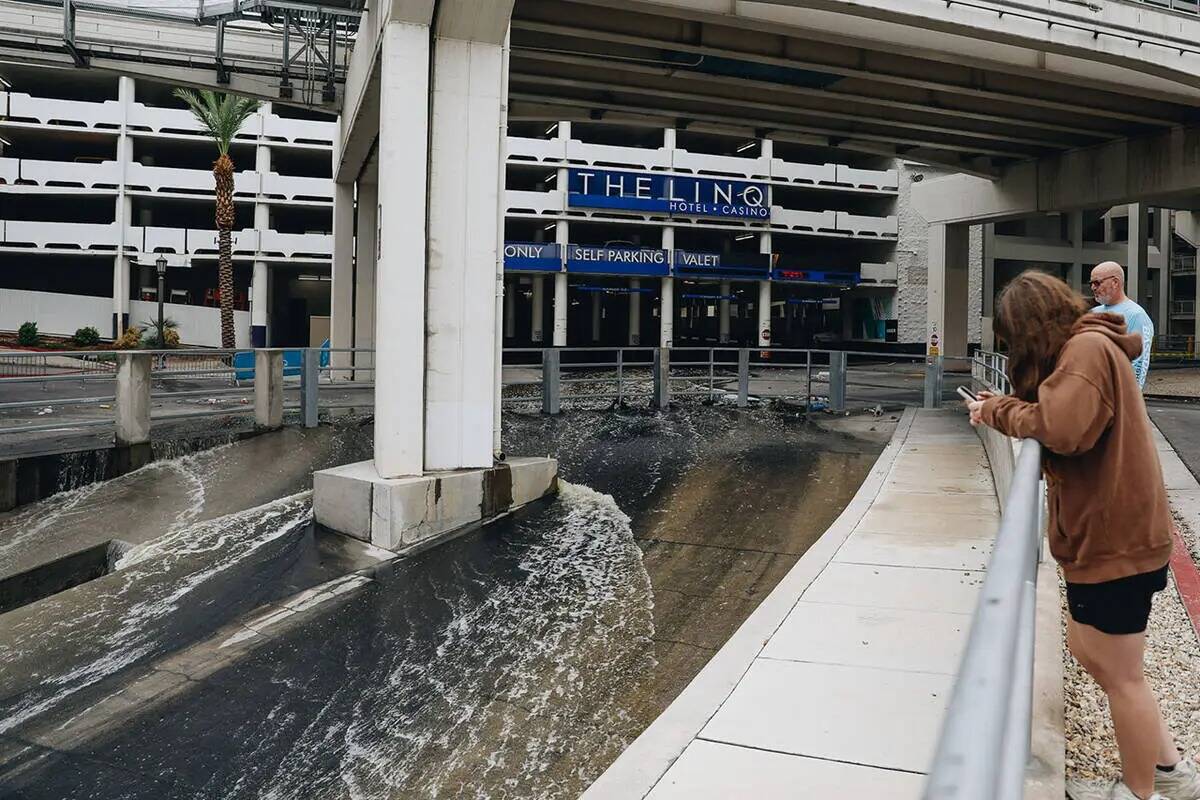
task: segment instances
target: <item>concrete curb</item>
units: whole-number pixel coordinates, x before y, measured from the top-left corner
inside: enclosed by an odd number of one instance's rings
[[[907,438],[917,412],[910,408],[904,412],[889,443],[884,449],[852,500],[826,531],[793,566],[787,574],[684,690],[583,794],[581,800],[631,800],[646,796],[725,702],[772,635],[780,626],[812,582],[828,564],[875,500]]]

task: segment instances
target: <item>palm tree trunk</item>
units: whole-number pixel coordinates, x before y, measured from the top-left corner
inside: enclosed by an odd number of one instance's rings
[[[234,284],[233,279],[231,245],[231,231],[235,219],[233,196],[234,192],[233,163],[229,156],[222,154],[214,164],[213,169],[216,187],[216,225],[218,232],[219,256],[218,281],[222,348],[231,349],[235,347],[235,331],[233,319]]]

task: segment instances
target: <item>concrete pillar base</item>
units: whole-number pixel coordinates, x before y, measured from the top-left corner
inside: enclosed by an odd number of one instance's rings
[[[492,520],[527,503],[557,492],[557,461],[551,458],[514,458],[492,468],[429,472],[423,475],[387,479],[380,477],[371,460],[314,472],[313,487],[314,516],[318,524],[400,554],[426,548]]]

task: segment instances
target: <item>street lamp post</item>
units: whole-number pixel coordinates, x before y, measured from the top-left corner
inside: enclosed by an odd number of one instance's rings
[[[167,268],[167,261],[164,255],[160,255],[156,261],[157,274],[158,280],[157,289],[158,311],[158,327],[159,349],[165,348],[165,337],[163,303],[164,303],[164,281]]]

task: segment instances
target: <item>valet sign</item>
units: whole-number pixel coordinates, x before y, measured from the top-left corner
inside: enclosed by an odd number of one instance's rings
[[[681,215],[767,219],[770,215],[765,184],[731,180],[619,171],[575,168],[569,171],[568,205],[578,207],[625,209],[661,212]]]

